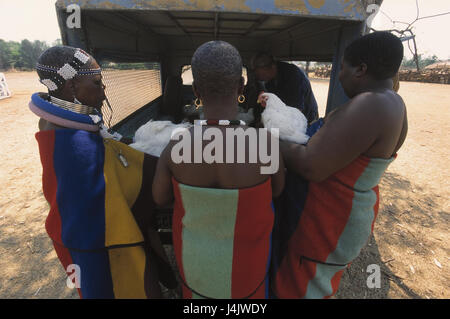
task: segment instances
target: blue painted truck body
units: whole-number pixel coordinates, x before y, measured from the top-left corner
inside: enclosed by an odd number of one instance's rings
[[[341,59],[346,45],[355,38],[367,31],[366,19],[383,0],[57,0],[56,7],[63,44],[85,49],[99,61],[126,62],[157,62],[160,67],[160,78],[152,83],[149,88],[157,86],[161,93],[158,97],[133,110],[130,114],[112,127],[127,137],[133,137],[136,129],[151,119],[161,119],[160,115],[165,108],[166,99],[181,91],[184,99],[180,106],[191,104],[193,96],[191,87],[186,85],[177,88],[173,94],[167,88],[172,79],[181,77],[182,67],[189,64],[195,49],[204,42],[219,39],[233,44],[240,52],[245,65],[249,65],[250,57],[260,51],[271,52],[278,60],[295,61],[320,61],[333,63],[328,95],[327,112],[344,103],[347,99],[338,80]],[[121,93],[125,104],[129,103],[128,98],[138,94],[143,88],[135,88],[134,92],[129,91],[131,83],[143,82],[142,75],[138,78],[117,80],[118,85],[111,91],[111,85],[107,91],[108,99]],[[159,233],[164,244],[171,243],[171,208],[157,212],[158,227],[164,230]],[[81,10],[81,28],[70,28],[67,23],[73,13],[70,8],[75,3]],[[113,105],[113,108],[120,109],[124,105]],[[133,71],[132,74],[143,74]],[[128,83],[125,90],[124,82]]]
[[[158,62],[161,64],[162,88],[168,76],[180,76],[181,67],[190,63],[190,59],[196,48],[204,42],[216,39],[227,41],[237,47],[247,65],[252,55],[259,51],[270,52],[280,60],[297,61],[312,61],[333,62],[327,105],[327,113],[347,100],[337,78],[344,48],[352,40],[367,31],[366,18],[375,11],[375,7],[381,5],[382,0],[57,0],[56,7],[63,43],[69,45],[82,48],[94,55],[98,60]],[[66,22],[72,13],[67,8],[76,3],[81,10],[81,28],[69,28]]]
[[[281,15],[289,15],[317,17],[325,17],[337,19],[355,20],[362,21],[367,17],[367,13],[366,9],[370,1],[348,0],[78,0],[59,0],[56,5],[60,8],[65,8],[69,5],[75,3],[80,5],[82,9],[93,10],[149,10],[158,11],[162,10],[169,11],[202,11],[225,12],[247,13]]]

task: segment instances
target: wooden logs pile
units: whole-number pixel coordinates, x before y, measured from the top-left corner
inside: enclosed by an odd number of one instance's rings
[[[331,72],[332,68],[331,66],[319,66],[321,67],[317,67],[314,69],[314,73],[315,77],[322,78],[328,78],[331,76]]]
[[[407,81],[429,83],[450,84],[450,67],[443,65],[445,66],[439,67],[427,68],[417,72],[417,70],[400,70],[399,75],[400,81]],[[319,66],[314,69],[314,77],[319,78],[329,78],[331,75],[332,66]]]
[[[400,70],[399,74],[400,78],[400,81],[407,81],[420,82],[431,83],[450,84],[450,68],[438,68],[421,70],[419,73],[417,70]]]

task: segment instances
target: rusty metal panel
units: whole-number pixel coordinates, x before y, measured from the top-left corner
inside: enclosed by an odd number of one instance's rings
[[[91,9],[148,10],[177,11],[199,11],[222,12],[230,12],[283,15],[305,16],[338,19],[361,21],[367,17],[366,9],[368,4],[375,3],[381,3],[381,0],[263,0],[265,1],[257,0],[57,0],[57,7],[62,9],[71,4],[76,4],[80,5],[82,9]]]

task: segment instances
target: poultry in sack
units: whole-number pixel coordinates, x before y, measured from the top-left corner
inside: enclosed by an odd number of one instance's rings
[[[299,109],[288,106],[277,96],[271,93],[263,93],[259,96],[258,100],[265,109],[260,116],[265,128],[269,130],[273,128],[279,129],[279,138],[282,140],[299,144],[306,144],[310,138],[306,133],[308,125],[307,120],[303,113]]]
[[[139,128],[136,132],[134,138],[134,143],[130,144],[129,146],[135,149],[154,156],[159,157],[163,151],[170,141],[173,132],[177,129],[187,129],[193,126],[189,123],[174,124],[170,121],[155,121],[151,120]]]

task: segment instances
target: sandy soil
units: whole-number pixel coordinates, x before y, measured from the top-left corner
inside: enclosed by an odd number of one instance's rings
[[[408,108],[410,127],[408,137],[396,160],[385,175],[380,186],[381,196],[380,210],[374,233],[366,247],[344,275],[337,298],[450,298],[449,243],[449,216],[450,180],[448,162],[450,155],[449,131],[450,125],[450,85],[402,82],[400,92]],[[35,135],[38,119],[29,111],[27,105],[32,93],[43,90],[34,73],[6,73],[6,78],[14,97],[0,101],[0,124],[2,128],[0,135],[0,177],[3,187],[0,193],[0,298],[78,298],[76,291],[66,287],[66,277],[44,228],[48,207],[41,190],[41,167]],[[327,97],[328,85],[327,80],[312,80],[313,89],[323,116]],[[368,289],[366,282],[368,275],[367,266],[375,263],[381,268],[381,288]]]

